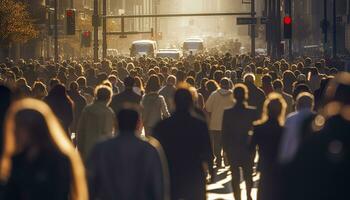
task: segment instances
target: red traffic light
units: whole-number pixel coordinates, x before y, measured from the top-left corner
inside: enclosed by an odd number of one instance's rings
[[[289,16],[285,16],[283,21],[285,25],[290,25],[292,22],[292,18]]]
[[[74,11],[72,10],[66,10],[66,14],[68,17],[72,17],[74,15]]]
[[[89,31],[85,31],[84,33],[83,31],[83,36],[85,37],[89,37],[90,36],[90,32]]]

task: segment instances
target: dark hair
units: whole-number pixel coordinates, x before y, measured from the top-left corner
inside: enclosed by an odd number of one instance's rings
[[[221,88],[225,89],[229,89],[230,85],[230,80],[229,79],[225,77],[226,78],[222,78],[220,81],[220,84]]]
[[[279,79],[278,79],[273,82],[273,86],[274,90],[283,89],[284,86],[282,81]]]
[[[139,115],[137,111],[130,109],[121,109],[117,115],[118,126],[120,131],[123,132],[133,132],[136,130],[138,121],[139,121]]]
[[[301,93],[297,96],[296,103],[296,108],[297,110],[308,109],[313,109],[314,105],[314,96],[311,94],[307,92],[303,92]]]
[[[74,82],[71,82],[69,87],[71,91],[77,91],[79,88],[79,86],[77,82],[76,81],[72,81]]]
[[[241,103],[247,100],[248,98],[248,89],[246,85],[242,84],[236,84],[233,92],[234,97],[238,103]]]
[[[100,85],[96,87],[95,92],[95,96],[96,100],[100,101],[104,101],[109,103],[111,99],[112,93],[113,95],[112,89],[108,86],[104,85]]]
[[[135,82],[134,78],[129,76],[127,76],[124,80],[124,84],[126,88],[132,88],[134,86]]]
[[[186,78],[186,82],[192,86],[195,86],[195,79],[191,76],[190,76]]]
[[[160,81],[158,76],[156,75],[151,75],[148,80],[146,85],[145,92],[148,93],[153,92],[157,92],[160,88]]]
[[[189,110],[193,105],[193,100],[190,90],[186,88],[180,88],[176,90],[174,98],[175,102],[176,108],[177,111],[184,112],[189,111]]]

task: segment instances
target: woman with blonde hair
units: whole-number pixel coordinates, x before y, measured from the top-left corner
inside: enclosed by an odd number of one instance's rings
[[[261,172],[260,181],[258,192],[258,200],[280,200],[279,187],[279,170],[277,158],[278,156],[278,150],[279,148],[285,120],[285,114],[287,105],[284,99],[280,94],[276,93],[270,93],[264,103],[262,118],[255,123],[254,130],[254,134],[252,138],[252,142],[253,152],[258,145],[259,159],[258,166],[258,170]]]
[[[61,125],[49,107],[43,101],[27,98],[16,102],[11,106],[8,112],[5,123],[4,146],[2,154],[0,158],[0,181],[6,184],[4,199],[15,200],[20,200],[24,199],[29,200],[88,200],[88,194],[84,168],[80,157],[78,153],[74,148]]]

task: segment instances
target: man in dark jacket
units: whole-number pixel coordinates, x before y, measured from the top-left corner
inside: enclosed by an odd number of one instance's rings
[[[249,132],[252,131],[253,126],[253,122],[258,119],[258,117],[256,109],[247,105],[248,95],[248,89],[245,85],[241,84],[236,84],[234,91],[234,97],[236,100],[236,104],[230,109],[225,110],[223,118],[223,124],[222,128],[223,138],[223,147],[224,151],[227,156],[230,166],[232,174],[232,184],[235,200],[241,200],[240,179],[240,172],[239,167],[241,167],[243,171],[244,178],[246,183],[247,199],[250,200],[251,198],[251,190],[253,185],[252,176],[252,168],[253,160],[252,153],[249,149],[249,141],[250,139]]]
[[[138,113],[133,110],[121,109],[118,115],[119,133],[117,137],[107,140],[96,145],[92,151],[87,163],[90,199],[93,200],[169,200],[169,196],[168,173],[165,158],[161,147],[157,140],[151,138],[148,142],[141,139],[136,135],[138,125],[140,121]]]
[[[171,117],[160,122],[154,129],[154,137],[159,140],[164,149],[168,162],[171,184],[171,200],[202,200],[206,199],[206,175],[205,171],[209,168],[210,175],[213,175],[213,169],[212,165],[213,157],[208,130],[205,122],[196,118],[190,113],[193,108],[193,102],[191,94],[188,89],[182,89],[177,90],[175,94],[175,101],[176,111]]]
[[[244,82],[245,84],[248,88],[248,92],[249,96],[247,101],[248,103],[248,105],[256,107],[259,117],[261,116],[265,99],[265,95],[264,91],[260,88],[259,88],[254,84],[255,80],[255,76],[252,74],[246,74],[244,77]]]
[[[119,94],[113,96],[110,106],[113,110],[116,115],[117,115],[121,108],[125,106],[130,106],[134,107],[136,105],[140,105],[140,102],[142,97],[134,92],[133,89],[135,82],[134,78],[133,78],[129,76],[124,79],[125,90]]]

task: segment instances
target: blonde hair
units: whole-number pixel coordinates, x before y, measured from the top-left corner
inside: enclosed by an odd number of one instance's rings
[[[47,128],[48,126],[49,137],[52,141],[52,143],[57,149],[60,152],[68,158],[70,162],[72,171],[71,170],[72,179],[70,195],[70,199],[75,200],[88,200],[88,194],[87,185],[85,177],[85,172],[83,164],[79,154],[74,148],[71,142],[65,133],[58,120],[51,110],[48,105],[41,101],[31,98],[26,98],[16,102],[10,107],[6,117],[5,123],[4,136],[4,145],[3,150],[0,161],[0,181],[7,181],[10,175],[12,166],[12,158],[14,155],[16,150],[15,133],[15,128],[16,124],[15,119],[17,115],[20,111],[27,110],[32,110],[37,112],[41,114],[45,120]]]
[[[263,110],[261,118],[258,121],[254,122],[254,125],[260,125],[268,121],[270,116],[270,113],[274,107],[270,107],[272,106],[276,106],[277,105],[272,103],[276,103],[279,104],[280,108],[279,114],[277,119],[281,127],[282,126],[283,126],[285,122],[285,119],[287,104],[282,95],[278,93],[273,92],[271,93],[270,93],[265,101],[263,106]]]

